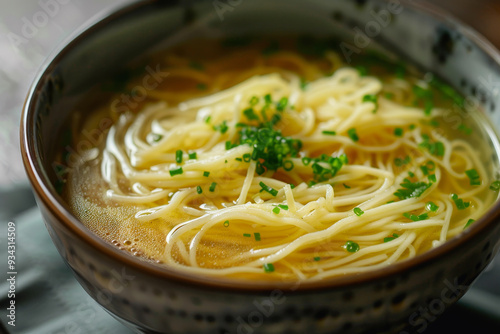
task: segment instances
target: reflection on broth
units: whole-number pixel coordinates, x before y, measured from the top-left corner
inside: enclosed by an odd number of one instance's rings
[[[374,270],[428,251],[460,233],[488,210],[498,195],[494,172],[498,159],[486,134],[483,116],[465,105],[464,99],[448,86],[433,77],[379,55],[361,56],[359,63],[349,66],[324,42],[306,42],[302,39],[284,38],[273,40],[199,41],[176,47],[153,57],[143,72],[102,87],[108,90],[119,88],[119,92],[82,104],[75,116],[90,114],[85,120],[73,119],[74,145],[93,134],[94,147],[78,156],[76,165],[67,176],[63,193],[75,215],[92,231],[110,243],[137,256],[188,272],[248,279],[313,280]],[[62,154],[62,164],[72,157]]]

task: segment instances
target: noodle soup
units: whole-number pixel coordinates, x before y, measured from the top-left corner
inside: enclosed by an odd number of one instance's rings
[[[361,56],[358,63],[349,65],[325,43],[309,43],[301,39],[243,40],[221,42],[203,41],[179,46],[154,57],[146,68],[146,74],[130,80],[125,89],[95,105],[83,105],[79,114],[90,114],[73,133],[88,133],[105,119],[112,124],[101,141],[81,155],[65,179],[63,194],[76,217],[95,233],[117,247],[150,261],[196,273],[247,279],[282,280],[316,280],[374,270],[418,255],[442,244],[460,233],[482,215],[497,198],[500,185],[494,172],[499,159],[489,145],[481,114],[469,107],[466,100],[438,79],[380,55]],[[146,80],[154,68],[160,69],[157,83]],[[83,136],[72,139],[75,146]]]

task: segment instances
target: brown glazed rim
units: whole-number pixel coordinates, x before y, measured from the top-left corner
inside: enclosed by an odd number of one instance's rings
[[[123,264],[154,277],[206,289],[245,293],[269,293],[275,289],[280,289],[284,292],[297,293],[326,289],[343,289],[386,279],[390,279],[409,271],[437,264],[440,258],[470,242],[481,234],[487,233],[500,215],[500,201],[496,202],[494,206],[468,229],[440,246],[416,257],[390,265],[384,268],[364,273],[331,278],[320,281],[299,283],[293,282],[259,281],[248,281],[217,277],[202,276],[180,271],[173,268],[159,266],[132,256],[114,247],[92,233],[61,203],[62,199],[53,190],[46,178],[32,138],[37,138],[33,132],[35,107],[45,79],[54,67],[65,55],[72,48],[88,35],[98,32],[101,27],[112,21],[141,7],[155,3],[159,0],[148,0],[125,6],[102,18],[92,25],[86,24],[80,34],[65,44],[64,48],[43,67],[33,84],[25,101],[20,132],[22,157],[27,174],[34,190],[40,200],[65,228],[90,246]],[[423,5],[405,0],[401,0],[403,5],[435,18],[471,40],[500,67],[500,55],[497,49],[483,37],[459,21],[431,5]]]

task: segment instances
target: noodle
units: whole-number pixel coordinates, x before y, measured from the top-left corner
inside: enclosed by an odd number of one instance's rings
[[[446,107],[429,106],[428,101],[438,101],[429,95],[433,91],[426,82],[409,75],[407,80],[388,76],[366,76],[355,68],[341,65],[339,56],[330,51],[321,60],[311,60],[290,49],[266,56],[258,52],[236,52],[230,56],[205,60],[201,71],[189,67],[189,60],[177,54],[166,57],[172,82],[195,82],[206,91],[201,94],[188,87],[176,93],[160,87],[149,94],[149,101],[140,107],[140,112],[121,113],[109,131],[97,165],[84,161],[69,179],[70,203],[83,221],[93,220],[85,210],[108,205],[124,206],[126,225],[156,234],[154,252],[143,242],[141,252],[148,258],[159,260],[165,265],[200,274],[249,278],[313,280],[374,270],[425,252],[459,234],[470,220],[479,218],[496,199],[496,193],[488,189],[492,180],[492,168],[483,162],[486,155],[453,129],[435,125],[447,111]],[[103,181],[92,191],[82,191],[81,169],[99,170]],[[113,235],[122,235],[120,224],[115,222]],[[83,194],[75,200],[74,192]]]

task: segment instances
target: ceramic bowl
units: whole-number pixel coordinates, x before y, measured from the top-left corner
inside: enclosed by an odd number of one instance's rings
[[[465,95],[478,101],[496,129],[500,129],[500,107],[499,98],[500,68],[499,53],[483,38],[446,14],[413,1],[258,0],[211,0],[207,1],[143,1],[131,4],[98,20],[68,42],[43,69],[31,89],[25,104],[21,130],[23,160],[47,228],[56,247],[86,291],[111,314],[137,332],[186,334],[225,333],[402,333],[421,332],[466,292],[469,286],[494,257],[500,245],[499,203],[461,235],[427,253],[377,271],[301,284],[233,281],[192,275],[149,263],[126,253],[96,237],[73,216],[57,191],[57,174],[60,170],[54,164],[56,153],[64,144],[58,135],[76,104],[98,83],[123,70],[128,62],[149,50],[196,37],[225,37],[249,34],[290,33],[317,36],[335,36],[340,40],[339,49],[347,60],[370,48],[385,47],[415,65],[437,74]]]

